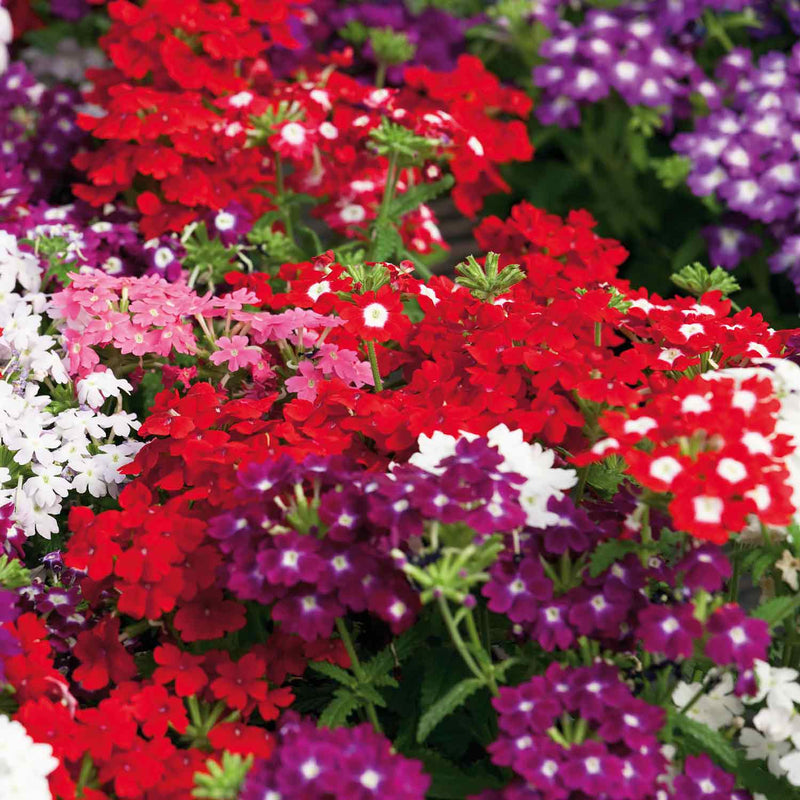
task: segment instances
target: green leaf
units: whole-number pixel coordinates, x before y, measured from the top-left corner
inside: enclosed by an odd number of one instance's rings
[[[400,234],[393,225],[387,224],[377,229],[375,236],[375,240],[372,260],[379,262],[384,261],[388,261],[402,248],[403,244],[402,238]]]
[[[589,464],[587,481],[588,485],[595,489],[606,493],[615,494],[620,484],[625,478],[624,470],[607,463],[595,463],[590,465]]]
[[[627,554],[636,550],[637,546],[635,542],[623,540],[614,539],[601,544],[595,549],[590,558],[590,577],[596,577],[609,568],[612,564],[621,559]]]
[[[749,569],[754,583],[757,583],[768,569],[774,564],[778,557],[773,553],[766,552],[768,553],[758,553],[758,558],[754,560]]]
[[[463,676],[465,670],[460,656],[450,648],[438,648],[430,651],[430,657],[424,660],[424,675],[420,688],[420,708],[427,709],[434,705],[441,696],[454,684],[455,680]]]
[[[477,794],[486,789],[499,788],[503,785],[495,776],[485,771],[465,772],[439,753],[428,749],[417,749],[404,752],[407,757],[414,758],[422,762],[425,770],[433,779],[427,797],[438,800],[461,800],[470,795]]]
[[[770,800],[774,799],[787,800],[798,800],[800,796],[800,790],[791,786],[785,778],[779,778],[770,773],[758,760],[747,760],[744,753],[739,753],[739,765],[736,770],[736,775],[740,783],[753,793],[760,793]]]
[[[364,683],[359,683],[356,689],[357,693],[365,700],[371,702],[380,707],[386,707],[386,702],[383,696],[371,685]]]
[[[336,728],[346,725],[348,717],[362,704],[361,700],[349,689],[340,688],[335,691],[332,699],[319,716],[318,723],[320,727]]]
[[[192,797],[204,800],[235,800],[239,795],[240,787],[253,762],[253,755],[248,755],[245,759],[241,755],[224,751],[222,755],[221,764],[210,758],[205,764],[207,772],[194,772],[194,786]]]
[[[765,602],[752,612],[752,616],[764,620],[772,628],[800,608],[800,595],[793,596],[782,596],[771,599]]]
[[[422,625],[417,625],[399,636],[394,643],[394,648],[398,659],[401,663],[411,656],[421,646],[425,643],[428,637],[428,630]]]
[[[735,278],[726,270],[718,266],[710,271],[698,261],[684,267],[670,276],[671,281],[680,288],[697,297],[709,291],[718,290],[725,296],[735,293],[741,288]]]
[[[346,686],[354,689],[357,685],[357,680],[348,672],[342,668],[328,662],[309,662],[308,667]]]
[[[451,175],[447,175],[435,182],[415,185],[394,199],[389,208],[388,214],[391,219],[398,221],[405,215],[425,203],[429,202],[451,188],[454,183],[454,179]]]
[[[738,763],[737,753],[730,741],[722,734],[695,720],[677,711],[669,710],[668,715],[670,723],[680,732],[686,741],[690,752],[708,754],[721,766],[730,771],[735,771]]]
[[[464,703],[469,697],[485,685],[482,680],[475,678],[467,678],[458,683],[441,698],[424,712],[419,722],[417,732],[417,740],[422,743],[434,728],[449,714]]]

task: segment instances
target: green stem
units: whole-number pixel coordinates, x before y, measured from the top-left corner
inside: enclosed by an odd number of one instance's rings
[[[575,504],[579,504],[583,497],[588,478],[589,470],[589,466],[586,466],[578,468],[578,482],[575,489],[573,500]]]
[[[650,506],[646,504],[642,512],[641,521],[641,535],[642,543],[648,545],[652,542],[652,529],[650,521]]]
[[[84,798],[84,789],[89,781],[94,767],[92,759],[89,754],[85,754],[81,763],[81,766],[75,794],[76,798]]]
[[[738,591],[741,572],[741,552],[734,552],[733,559],[733,565],[732,576],[729,584],[728,593],[728,601],[735,601],[738,595]]]
[[[453,617],[446,599],[442,596],[438,596],[438,602],[441,614],[449,633],[451,640],[468,668],[473,675],[484,683],[489,685],[489,681],[486,674],[482,671],[475,661],[462,637],[457,625]],[[493,694],[497,694],[496,684]]]
[[[396,185],[399,178],[398,157],[396,153],[392,152],[389,156],[385,186],[380,206],[374,224],[372,232],[372,240],[369,251],[370,256],[369,259],[374,261],[375,248],[377,237],[377,233],[384,225],[388,224],[388,211],[394,196]]]
[[[344,620],[340,617],[336,617],[336,627],[350,659],[352,669],[359,682],[365,684],[368,682],[362,668],[351,637]],[[366,710],[368,719],[378,733],[382,733],[382,728],[378,718],[375,706],[371,701],[366,701]]]
[[[375,84],[376,88],[380,89],[384,87],[386,78],[387,69],[387,65],[385,61],[380,61],[377,66],[376,74],[375,79]]]
[[[285,208],[285,183],[282,159],[280,155],[276,154],[275,158],[277,198],[279,207],[285,225],[287,237],[294,243],[293,221],[292,220],[291,209]]]
[[[202,727],[203,721],[196,695],[190,695],[186,700],[189,711],[190,718],[193,725],[198,729]]]
[[[465,616],[468,634],[473,647],[484,655],[483,661],[485,662],[485,673],[489,688],[492,694],[497,696],[499,693],[496,681],[493,672],[491,657],[482,644],[472,611],[468,608]]]
[[[375,391],[383,391],[383,384],[381,379],[374,341],[368,340],[370,341],[366,341],[366,347],[374,381]]]

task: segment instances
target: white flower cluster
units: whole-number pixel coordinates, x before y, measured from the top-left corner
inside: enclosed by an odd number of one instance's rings
[[[49,788],[47,776],[57,768],[58,760],[52,755],[52,748],[49,744],[35,743],[27,733],[22,724],[4,715],[0,715],[0,797],[4,800],[51,800],[52,795]]]
[[[107,61],[102,51],[97,48],[81,44],[76,38],[71,37],[58,40],[54,50],[45,51],[35,47],[29,47],[24,50],[22,55],[31,71],[39,80],[63,82],[85,83],[86,69],[107,66]]]
[[[678,709],[684,709],[687,716],[715,730],[726,728],[733,724],[745,710],[745,706],[734,693],[734,679],[726,672],[710,690],[697,697],[704,684],[679,682],[672,694],[672,701]]]
[[[797,704],[800,704],[800,673],[792,668],[774,667],[764,661],[756,660],[754,669],[758,692],[753,696],[740,699],[734,695],[734,680],[727,672],[710,691],[698,696],[703,684],[679,682],[671,698],[678,709],[685,709],[687,716],[715,730],[739,728],[739,742],[744,749],[747,759],[764,761],[770,772],[777,777],[785,776],[792,785],[800,786],[800,715]],[[745,724],[745,715],[751,720]]]
[[[6,8],[2,7],[0,10],[0,74],[5,73],[9,64],[9,59],[8,48],[13,38],[13,29],[12,20],[10,14]]]
[[[527,524],[532,527],[543,528],[559,523],[561,517],[547,510],[548,501],[553,497],[560,500],[566,491],[576,484],[577,476],[575,470],[554,467],[555,455],[554,451],[546,449],[537,443],[531,444],[525,442],[521,430],[510,430],[504,423],[489,431],[487,437],[489,444],[498,450],[505,462],[499,467],[500,471],[517,473],[526,479],[520,487],[520,501],[527,514]],[[409,462],[429,472],[439,474],[444,470],[437,467],[442,460],[455,454],[457,439],[453,436],[437,431],[430,437],[421,434],[418,440],[419,452],[410,457]],[[471,440],[479,437],[462,431],[460,436]]]
[[[58,529],[56,519],[69,492],[88,493],[95,497],[115,495],[123,478],[118,469],[131,461],[141,444],[127,439],[140,426],[134,414],[119,411],[109,414],[100,412],[105,401],[133,390],[128,381],[116,378],[110,370],[99,370],[78,381],[73,392],[59,349],[57,336],[40,331],[54,323],[46,316],[47,296],[41,293],[41,275],[37,257],[19,250],[16,238],[0,230],[0,398],[0,506],[15,503],[14,519],[28,537],[35,533],[48,538]],[[50,381],[64,385],[63,392],[72,402],[56,404],[53,397],[40,391],[39,381],[47,381],[51,392],[56,389]]]
[[[68,376],[62,360],[54,349],[58,343],[54,336],[40,333],[45,319],[43,315],[47,304],[47,297],[41,291],[41,272],[38,260],[34,254],[20,251],[16,238],[4,231],[0,231],[0,330],[0,363],[3,373],[18,372],[35,380],[42,380],[48,376],[58,383],[68,382]]]
[[[800,786],[800,715],[796,706],[800,701],[800,674],[794,668],[774,667],[763,661],[756,661],[755,670],[759,690],[754,697],[745,699],[751,704],[763,704],[752,719],[752,727],[744,727],[740,733],[740,742],[746,749],[746,758],[765,760],[770,772],[776,776],[785,776],[792,785]]]

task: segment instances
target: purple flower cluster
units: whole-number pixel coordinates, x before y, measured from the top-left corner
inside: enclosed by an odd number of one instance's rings
[[[86,0],[50,0],[50,10],[53,15],[70,22],[76,22],[85,16],[89,13],[90,8]]]
[[[13,207],[50,198],[60,189],[69,177],[69,164],[85,136],[75,123],[75,106],[80,102],[80,94],[76,89],[65,86],[46,87],[37,82],[22,62],[14,62],[0,78],[0,212],[9,212]]]
[[[88,267],[100,269],[110,275],[131,275],[156,274],[168,280],[176,280],[180,277],[183,249],[176,237],[166,235],[143,243],[137,228],[135,212],[109,205],[99,219],[96,210],[81,201],[74,204],[55,206],[42,203],[29,207],[27,213],[9,216],[0,223],[1,228],[22,239],[52,238],[59,237],[68,242],[68,250],[63,253],[63,261],[76,272]]]
[[[417,596],[389,554],[392,547],[404,545],[423,532],[425,523],[467,524],[479,534],[513,530],[525,521],[515,485],[523,479],[497,470],[503,458],[483,440],[460,441],[453,456],[441,461],[441,476],[410,466],[397,468],[391,475],[367,472],[354,463],[339,457],[309,457],[299,465],[288,458],[245,466],[239,473],[241,503],[236,510],[212,519],[209,531],[226,557],[226,587],[240,598],[274,604],[272,615],[287,630],[308,639],[330,635],[335,619],[347,609],[357,612],[370,611],[388,623],[396,633],[413,622],[418,606]]]
[[[498,713],[499,737],[488,749],[496,765],[509,767],[544,798],[595,797],[644,800],[657,796],[660,780],[669,765],[661,750],[657,736],[665,721],[665,710],[637,698],[620,678],[616,668],[607,664],[570,668],[554,663],[545,672],[514,688],[504,687],[493,703]]]
[[[8,503],[4,505],[0,505],[0,555],[7,555],[22,558],[24,555],[23,545],[26,539],[24,534],[20,527],[15,523],[13,517],[16,506],[12,503]]]
[[[239,796],[240,800],[262,800],[275,797],[284,800],[310,800],[315,797],[336,800],[373,800],[377,798],[390,798],[394,800],[423,800],[431,779],[423,773],[419,762],[394,753],[391,742],[377,732],[367,723],[353,728],[321,729],[311,722],[302,720],[294,714],[286,714],[278,730],[276,746],[271,758],[258,760],[248,774]]]
[[[769,637],[766,623],[748,616],[734,603],[716,610],[704,626],[695,616],[694,600],[699,592],[718,593],[731,573],[731,565],[721,548],[709,543],[691,549],[671,567],[655,558],[645,567],[633,553],[619,560],[593,578],[584,565],[597,546],[619,534],[619,519],[615,530],[613,513],[597,504],[589,510],[575,507],[567,497],[550,501],[548,509],[560,517],[560,523],[543,530],[526,529],[516,545],[511,536],[506,548],[489,570],[490,578],[482,590],[491,611],[507,616],[517,627],[517,632],[529,638],[547,651],[568,649],[581,635],[600,640],[612,648],[633,644],[633,636],[650,652],[658,653],[673,661],[690,657],[706,636],[705,654],[719,665],[737,667],[745,680],[755,660],[765,658]]]
[[[726,12],[740,12],[753,5],[752,0],[652,0],[647,6],[646,12],[653,20],[658,28],[673,34],[683,33],[701,18],[707,10],[715,13]]]
[[[16,592],[0,588],[0,683],[5,679],[4,664],[6,659],[21,652],[20,644],[14,635],[4,625],[15,620],[19,615],[18,596]]]
[[[796,45],[789,55],[771,51],[754,64],[750,50],[736,49],[720,61],[715,74],[725,103],[713,107],[710,114],[697,120],[693,131],[675,136],[672,147],[691,161],[689,187],[698,196],[714,195],[739,215],[739,219],[762,223],[770,237],[779,242],[779,249],[769,260],[773,272],[786,272],[800,290],[800,216],[797,211],[800,200],[800,135],[796,131],[800,113],[800,46]],[[758,240],[739,225],[728,226],[711,237],[721,266],[732,267],[751,252]]]
[[[649,10],[649,4],[626,5],[610,10],[591,9],[581,23],[576,25],[562,19],[553,29],[551,38],[542,43],[539,54],[546,62],[533,70],[534,84],[544,91],[535,109],[540,122],[568,127],[579,125],[581,104],[597,102],[616,91],[628,105],[659,109],[666,122],[675,117],[686,117],[691,113],[690,95],[697,91],[710,102],[716,101],[717,90],[689,54],[669,40],[669,28],[658,23],[658,16]]]
[[[547,509],[560,517],[559,524],[540,530],[528,529],[522,534],[519,548],[515,549],[512,539],[490,571],[490,579],[482,589],[490,610],[507,615],[518,627],[519,633],[524,633],[547,650],[568,648],[579,636],[586,635],[618,643],[628,635],[636,612],[647,600],[643,590],[650,576],[635,557],[631,556],[614,564],[609,571],[592,579],[585,569],[585,560],[601,542],[615,535],[614,516],[602,519],[608,508],[596,516],[576,507],[567,496],[560,500],[551,499]]]
[[[401,0],[394,2],[372,2],[350,3],[332,9],[329,15],[329,21],[338,31],[354,20],[369,28],[389,28],[405,35],[415,47],[415,54],[409,64],[422,65],[437,71],[449,71],[455,68],[457,58],[465,49],[465,31],[473,25],[473,20],[458,18],[440,9],[429,7],[414,15]],[[386,78],[392,83],[402,82],[403,66],[389,68]],[[363,57],[375,61],[375,56],[368,43],[364,48]]]
[[[54,652],[65,655],[70,654],[76,642],[76,636],[88,627],[87,616],[77,608],[83,603],[79,582],[86,574],[64,566],[60,551],[44,555],[43,561],[45,569],[42,574],[37,574],[32,583],[19,591],[20,605],[23,611],[37,613],[45,622]]]
[[[475,20],[456,17],[441,9],[429,7],[416,14],[411,12],[402,0],[389,0],[382,2],[361,2],[338,5],[330,0],[313,0],[304,10],[303,21],[294,25],[293,32],[302,47],[291,51],[281,48],[272,48],[270,52],[271,63],[279,74],[287,74],[310,58],[313,50],[324,51],[332,46],[345,46],[335,33],[356,21],[367,28],[388,28],[405,35],[415,47],[415,54],[407,65],[419,65],[440,71],[448,71],[455,68],[457,57],[466,50],[465,32],[474,24]],[[398,84],[402,82],[404,64],[388,68],[386,77],[389,83]],[[360,55],[374,66],[375,56],[368,42]]]

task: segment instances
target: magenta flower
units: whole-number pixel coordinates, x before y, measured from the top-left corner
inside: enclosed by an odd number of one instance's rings
[[[733,664],[745,670],[751,668],[756,659],[765,660],[770,639],[768,624],[763,620],[746,616],[743,610],[736,603],[729,603],[716,610],[708,620],[707,629],[711,635],[706,645],[706,655],[719,665]]]
[[[682,657],[688,658],[692,654],[694,641],[702,636],[702,626],[694,615],[694,606],[690,604],[669,606],[652,604],[639,612],[637,633],[647,651],[662,654],[672,660]]]
[[[261,358],[260,348],[249,344],[247,336],[239,336],[227,337],[223,336],[218,339],[216,343],[219,350],[211,354],[210,361],[217,365],[227,362],[230,370],[235,371],[241,368],[257,363]]]

